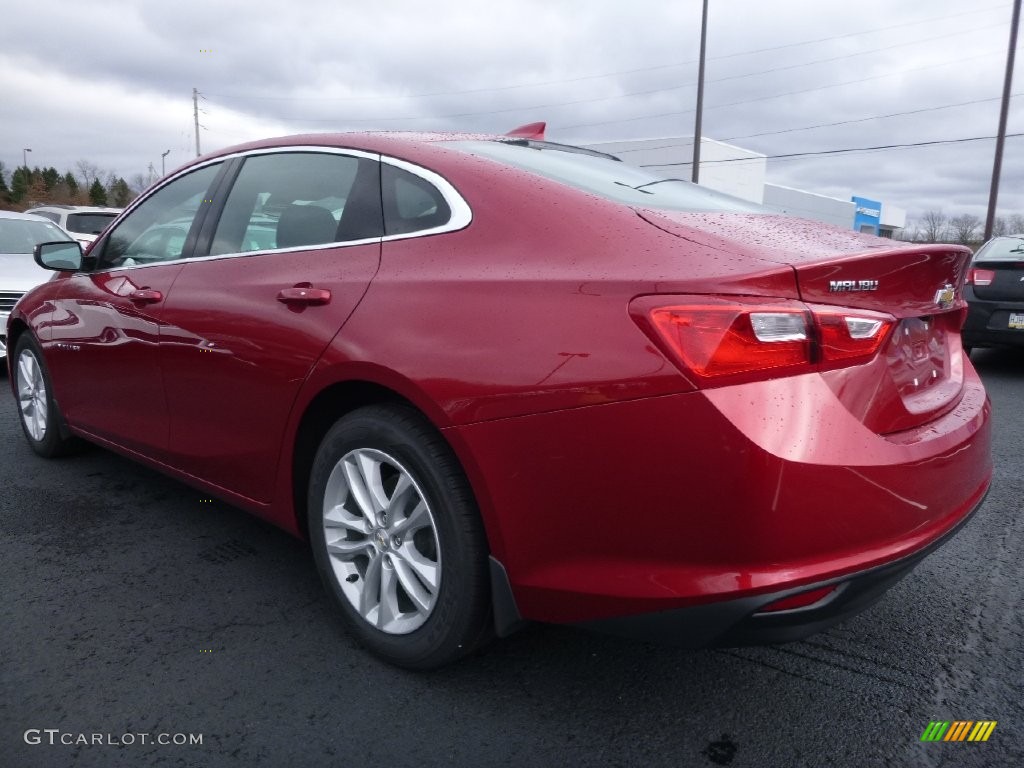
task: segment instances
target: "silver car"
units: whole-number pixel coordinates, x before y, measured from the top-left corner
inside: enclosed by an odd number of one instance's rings
[[[37,216],[0,210],[0,362],[7,356],[6,338],[8,317],[16,302],[30,289],[49,280],[53,273],[38,266],[33,259],[33,248],[37,243],[73,240],[68,234],[53,222]]]

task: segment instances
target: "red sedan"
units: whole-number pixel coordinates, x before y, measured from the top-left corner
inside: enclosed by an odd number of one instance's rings
[[[959,341],[966,306],[960,293],[971,252],[959,246],[902,244],[783,216],[678,180],[657,178],[608,156],[527,137],[385,134],[297,136],[236,146],[182,167],[133,203],[83,255],[75,242],[39,246],[35,259],[60,274],[19,301],[8,322],[11,379],[28,443],[43,457],[65,453],[83,438],[139,460],[309,539],[317,565],[351,632],[376,654],[411,669],[445,664],[527,620],[568,623],[697,646],[785,641],[810,634],[863,609],[964,523],[984,498],[990,479],[990,402]]]

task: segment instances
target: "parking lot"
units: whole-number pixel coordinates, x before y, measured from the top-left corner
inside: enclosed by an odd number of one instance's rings
[[[40,460],[24,445],[6,376],[0,383],[0,528],[2,535],[0,618],[0,763],[11,766],[222,765],[711,766],[1024,765],[1024,619],[1019,609],[1024,588],[1024,356],[981,349],[974,357],[995,405],[995,476],[991,494],[969,525],[863,615],[807,641],[776,647],[687,652],[556,627],[534,626],[453,667],[429,674],[411,674],[382,664],[353,645],[330,609],[304,544],[235,509],[98,448],[60,462]],[[986,743],[921,743],[922,731],[934,720],[999,721]],[[174,737],[198,735],[202,744],[174,744]],[[26,731],[38,732],[38,743],[26,743]]]

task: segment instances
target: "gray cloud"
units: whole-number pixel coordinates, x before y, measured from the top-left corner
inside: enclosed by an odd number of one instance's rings
[[[143,171],[170,147],[168,170],[193,155],[191,88],[204,93],[201,140],[205,151],[262,136],[311,131],[390,129],[504,131],[521,123],[547,119],[554,140],[587,141],[683,136],[692,133],[700,3],[521,0],[514,4],[394,0],[375,3],[303,2],[155,2],[42,0],[6,8],[0,34],[0,157],[9,169],[21,163],[21,147],[33,147],[30,163],[69,169],[82,157],[126,177]],[[1001,90],[1011,3],[992,0],[972,9],[952,0],[862,0],[855,5],[753,0],[712,0],[704,135],[733,142],[769,155],[994,135],[999,101],[883,118],[879,116],[997,97]],[[930,208],[984,214],[994,146],[992,140],[881,152],[769,160],[768,180],[824,194],[876,196],[916,213]],[[1000,198],[1001,213],[1024,212],[1024,139],[1008,139]],[[1011,112],[1009,132],[1024,132],[1024,104],[1017,98]],[[844,125],[796,130],[840,121],[859,121]],[[1024,92],[1024,75],[1013,90]]]

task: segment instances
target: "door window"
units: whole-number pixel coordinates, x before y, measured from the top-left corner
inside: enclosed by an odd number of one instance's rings
[[[375,160],[325,152],[287,152],[252,156],[247,158],[227,198],[210,250],[211,255],[307,247],[380,237],[383,229],[379,187],[379,164]]]
[[[97,268],[128,267],[181,259],[187,236],[204,203],[209,203],[208,191],[222,164],[218,163],[194,171],[172,181],[147,198],[116,226],[106,238]]]

